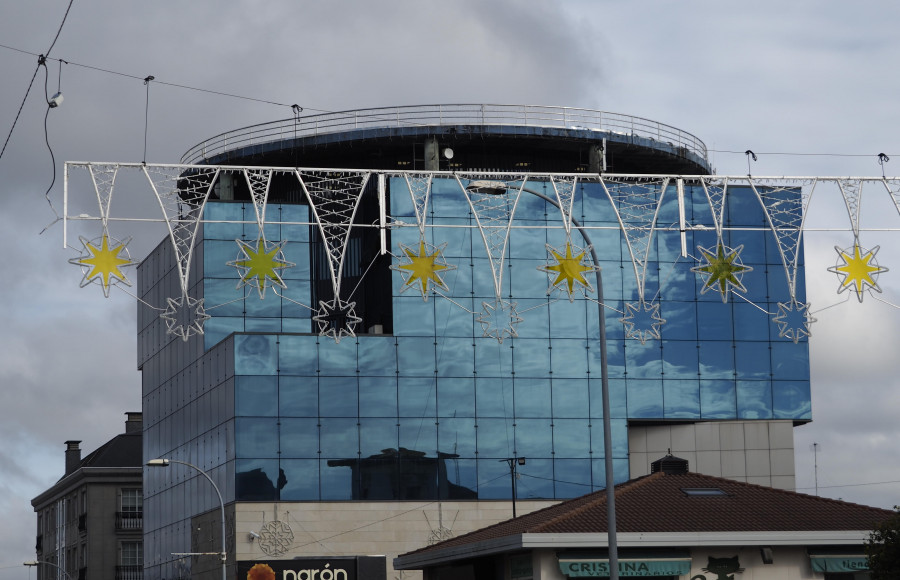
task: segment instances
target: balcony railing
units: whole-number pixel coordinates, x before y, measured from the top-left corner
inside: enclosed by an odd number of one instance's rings
[[[142,580],[143,574],[143,566],[139,565],[131,565],[129,566],[117,566],[115,580]]]
[[[142,529],[143,520],[143,516],[142,512],[116,512],[116,530],[138,530]]]
[[[652,139],[685,149],[703,160],[707,161],[707,148],[699,138],[675,127],[640,117],[589,109],[551,106],[486,104],[444,104],[366,109],[327,113],[287,119],[240,128],[210,138],[193,147],[182,156],[182,163],[195,164],[229,151],[249,146],[286,140],[363,129],[394,127],[412,128],[417,127],[461,125],[503,125],[562,128],[609,132]]]

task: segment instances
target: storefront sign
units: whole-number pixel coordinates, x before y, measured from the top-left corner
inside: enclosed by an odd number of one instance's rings
[[[639,577],[676,576],[689,574],[691,561],[689,557],[684,559],[644,559],[636,560],[623,559],[618,562],[619,577]],[[610,577],[609,561],[604,559],[592,560],[568,560],[560,559],[559,563],[560,571],[566,576],[571,578],[580,577]]]
[[[238,580],[358,580],[382,579],[386,578],[385,557],[334,557],[332,558],[309,558],[286,560],[244,561],[238,562]]]
[[[815,572],[846,572],[865,571],[869,569],[866,557],[862,556],[844,556],[837,555],[833,556],[810,556],[812,570]]]

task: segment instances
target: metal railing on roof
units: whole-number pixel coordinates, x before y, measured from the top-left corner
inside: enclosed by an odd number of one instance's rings
[[[181,158],[182,164],[196,164],[230,151],[251,146],[297,138],[305,138],[354,130],[393,127],[417,127],[467,125],[495,125],[545,127],[586,130],[641,137],[683,148],[708,162],[706,146],[699,138],[675,127],[640,117],[590,109],[550,106],[482,104],[443,104],[377,108],[325,113],[286,119],[245,127],[219,134],[192,147]]]

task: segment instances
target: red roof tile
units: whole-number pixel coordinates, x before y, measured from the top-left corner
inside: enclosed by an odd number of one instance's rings
[[[891,516],[892,511],[695,473],[669,474],[659,472],[615,486],[617,532],[641,532],[646,533],[739,531],[743,532],[776,531],[851,531],[872,529],[875,524]],[[607,527],[606,491],[603,490],[570,500],[409,553],[414,554],[466,545],[493,539],[524,534],[606,533]],[[683,490],[691,488],[719,488],[725,496],[689,496]]]

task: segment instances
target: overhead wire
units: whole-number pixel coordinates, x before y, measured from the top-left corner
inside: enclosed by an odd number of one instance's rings
[[[59,37],[74,2],[74,0],[70,0],[63,18],[47,51],[43,54],[38,55],[38,63],[26,90],[25,94],[9,132],[2,149],[0,149],[0,160],[4,154],[28,97],[33,86],[34,81],[42,65],[46,68],[46,59],[54,47]],[[21,50],[18,52],[27,52]]]

